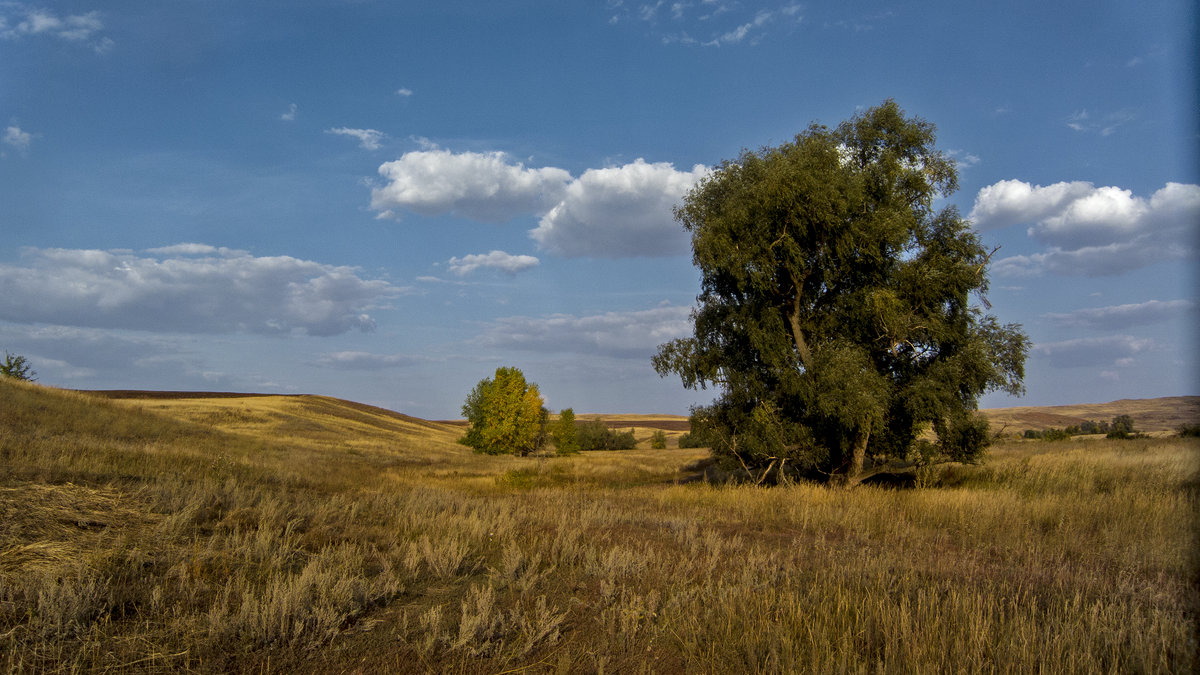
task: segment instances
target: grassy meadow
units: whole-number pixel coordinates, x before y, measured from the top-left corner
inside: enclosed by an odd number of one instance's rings
[[[920,475],[916,489],[861,486],[853,491],[801,484],[766,489],[690,482],[707,451],[671,449],[638,450],[527,458],[478,456],[455,442],[463,428],[327,398],[278,396],[102,397],[0,379],[0,672],[233,672],[668,673],[884,672],[1197,673],[1200,584],[1196,515],[1200,508],[1200,440],[1176,438],[999,443],[980,466],[949,466]],[[630,419],[629,427],[652,429],[654,419]]]

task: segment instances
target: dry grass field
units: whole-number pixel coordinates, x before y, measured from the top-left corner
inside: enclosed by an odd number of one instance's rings
[[[587,673],[897,672],[1196,673],[1200,584],[1196,517],[1200,499],[1200,441],[1176,438],[1000,443],[982,466],[949,466],[923,474],[916,489],[841,489],[802,484],[767,489],[685,482],[705,450],[638,450],[527,458],[478,456],[455,442],[463,428],[322,397],[85,394],[0,379],[0,670],[7,672],[314,672]],[[669,418],[639,416],[607,421],[621,427],[682,433]]]

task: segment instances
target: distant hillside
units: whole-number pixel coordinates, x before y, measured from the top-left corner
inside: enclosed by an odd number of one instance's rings
[[[324,412],[328,419],[339,418],[357,419],[361,430],[380,425],[389,430],[414,432],[423,429],[434,431],[448,439],[460,435],[465,420],[429,421],[381,408],[324,396],[252,394],[217,392],[107,390],[82,392],[104,398],[140,401],[143,409],[163,411],[192,421],[213,422],[218,415],[226,428],[232,425],[266,434],[274,430],[293,431],[283,421],[286,416],[306,417],[315,412]],[[1133,416],[1137,431],[1156,432],[1173,431],[1182,425],[1200,423],[1200,395],[1146,399],[1124,399],[1106,403],[1053,406],[1032,406],[986,409],[981,411],[991,421],[994,431],[1006,427],[1009,433],[1030,429],[1065,428],[1088,420],[1109,421],[1120,414]],[[671,436],[688,431],[690,427],[687,416],[648,414],[585,414],[577,414],[578,421],[600,420],[611,428],[635,429],[640,437],[660,428]],[[272,409],[272,416],[254,415],[255,410]],[[348,432],[352,428],[344,421],[333,425]],[[242,415],[240,422],[230,418]]]
[[[324,396],[302,395],[243,394],[224,392],[185,392],[112,390],[108,391],[82,391],[78,394],[112,400],[120,404],[190,422],[217,427],[225,431],[253,437],[274,439],[285,438],[319,446],[362,447],[403,444],[434,445],[459,452],[466,451],[455,442],[461,431],[448,424],[429,421],[382,408]]]
[[[1135,428],[1139,431],[1173,431],[1182,425],[1200,423],[1200,396],[1183,396],[1146,399],[1126,399],[1105,403],[1056,406],[999,408],[983,410],[995,429],[1008,425],[1008,431],[1018,431],[1026,429],[1044,430],[1050,428],[1065,428],[1088,420],[1109,421],[1119,415],[1130,415],[1135,420]]]

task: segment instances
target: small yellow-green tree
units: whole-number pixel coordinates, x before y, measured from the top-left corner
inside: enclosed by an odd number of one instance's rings
[[[664,430],[657,430],[652,434],[650,443],[651,445],[651,449],[666,449],[667,445],[667,439]]]
[[[499,367],[495,372],[494,378],[481,380],[468,396],[461,410],[471,426],[460,442],[483,454],[514,454],[524,456],[537,450],[543,442],[547,416],[537,384],[528,383],[520,370],[512,367]]]
[[[576,431],[575,416],[572,407],[561,410],[558,421],[554,425],[552,434],[557,454],[562,455],[576,454],[581,450]]]

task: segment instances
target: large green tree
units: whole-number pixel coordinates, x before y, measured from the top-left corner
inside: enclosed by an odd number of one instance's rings
[[[693,313],[694,336],[662,345],[653,362],[659,374],[678,373],[686,387],[721,390],[713,404],[693,410],[693,427],[724,461],[763,477],[795,471],[853,485],[864,477],[864,469],[891,460],[927,462],[948,459],[967,461],[977,458],[988,442],[986,422],[976,414],[978,396],[993,389],[1021,393],[1028,342],[1017,324],[1001,325],[969,301],[973,294],[986,306],[988,255],[968,221],[952,206],[935,209],[934,202],[958,189],[954,161],[936,149],[933,124],[909,116],[891,99],[831,129],[814,124],[788,144],[744,153],[734,161],[725,161],[687,195],[674,214],[691,234],[695,264],[703,277],[697,308]],[[921,439],[931,427],[937,442]]]
[[[512,367],[498,367],[493,378],[482,379],[467,397],[462,410],[470,425],[461,442],[484,454],[509,454],[526,455],[539,449],[544,441],[548,415],[537,385],[528,383],[520,370]]]

